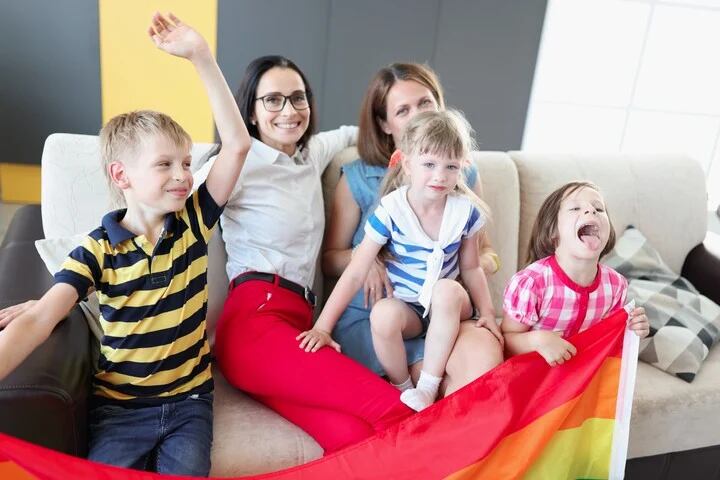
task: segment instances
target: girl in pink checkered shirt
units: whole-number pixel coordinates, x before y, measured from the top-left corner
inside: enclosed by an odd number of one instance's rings
[[[504,316],[501,327],[505,338],[506,351],[512,356],[536,350],[551,366],[559,365],[572,358],[577,349],[566,339],[587,328],[624,306],[627,290],[627,279],[612,269],[599,263],[599,259],[615,246],[615,233],[605,208],[604,200],[596,185],[588,182],[571,182],[555,190],[542,204],[534,225],[530,240],[529,265],[514,275],[506,288],[504,296]],[[638,307],[631,312],[628,325],[640,338],[649,335],[649,323],[643,307]]]

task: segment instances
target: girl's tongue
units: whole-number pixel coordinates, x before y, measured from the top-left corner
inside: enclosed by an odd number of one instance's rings
[[[578,234],[579,239],[590,249],[595,250],[599,249],[601,242],[599,235],[599,228],[594,225],[585,225],[579,229]]]

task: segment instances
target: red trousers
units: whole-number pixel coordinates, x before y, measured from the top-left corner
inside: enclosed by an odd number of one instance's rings
[[[250,280],[236,286],[229,294],[217,327],[215,347],[216,358],[223,374],[232,385],[247,392],[266,405],[313,436],[327,454],[366,438],[411,415],[413,411],[400,402],[398,390],[360,364],[329,347],[325,347],[313,353],[303,351],[295,338],[299,333],[310,328],[312,323],[312,309],[302,296],[277,285],[277,276],[274,284],[258,280]]]

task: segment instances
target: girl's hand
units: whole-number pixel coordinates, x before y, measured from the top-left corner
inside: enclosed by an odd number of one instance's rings
[[[489,315],[481,316],[475,321],[475,327],[480,328],[486,328],[497,338],[500,343],[501,347],[504,347],[504,337],[500,329],[500,328],[495,320],[494,316]]]
[[[576,348],[569,342],[561,337],[559,333],[548,331],[543,331],[537,330],[536,334],[538,338],[536,345],[536,350],[546,361],[551,366],[555,366],[560,365],[569,360],[577,353]]]
[[[649,321],[646,315],[643,307],[636,307],[630,314],[628,320],[628,328],[634,331],[638,337],[643,338],[649,335],[650,330]]]
[[[36,300],[30,300],[23,303],[8,307],[4,309],[0,310],[0,329],[5,327],[13,320],[29,309],[38,302]]]
[[[333,340],[329,332],[315,328],[302,332],[295,338],[300,341],[299,347],[303,349],[307,352],[315,352],[325,346],[330,346],[340,353],[341,349],[340,345]]]
[[[364,304],[365,308],[369,308],[386,296],[389,298],[393,296],[393,289],[387,273],[386,267],[381,261],[376,258],[374,264],[370,269],[367,276],[363,287],[364,295]]]
[[[169,13],[169,20],[164,17],[160,13],[156,13],[152,19],[152,24],[148,29],[148,33],[158,48],[170,54],[193,61],[198,55],[210,55],[210,51],[206,41],[199,33],[171,13]]]

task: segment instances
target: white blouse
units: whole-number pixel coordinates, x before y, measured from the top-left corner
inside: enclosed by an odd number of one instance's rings
[[[304,286],[312,286],[317,259],[321,246],[325,222],[321,175],[336,153],[356,143],[358,127],[344,126],[336,130],[320,133],[311,137],[306,148],[291,157],[254,139],[240,175],[221,217],[222,234],[228,256],[227,271],[229,280],[246,271],[273,273]],[[194,174],[195,185],[199,185],[205,180],[216,157],[213,157]]]

